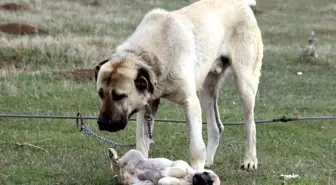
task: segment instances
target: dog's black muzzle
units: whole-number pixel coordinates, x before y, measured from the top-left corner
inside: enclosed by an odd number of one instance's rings
[[[101,131],[116,132],[125,129],[125,128],[127,124],[127,120],[126,118],[122,118],[116,121],[117,120],[112,120],[110,116],[106,116],[104,115],[99,117],[97,121],[98,126]]]

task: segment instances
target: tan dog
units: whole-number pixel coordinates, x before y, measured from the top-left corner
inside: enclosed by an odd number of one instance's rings
[[[180,160],[176,161],[172,161],[165,158],[146,158],[140,151],[132,149],[125,154],[119,159],[116,152],[113,148],[109,148],[110,165],[114,172],[116,172],[119,180],[123,185],[191,185],[220,185],[220,180],[214,172],[210,170],[205,170],[202,172],[197,172],[192,168],[184,161]]]
[[[140,151],[147,157],[151,141],[148,137],[148,130],[144,115],[146,111],[145,106],[149,105],[153,117],[155,117],[160,98],[164,98],[176,103],[184,109],[189,127],[191,164],[194,169],[201,170],[206,166],[212,165],[219,142],[221,133],[224,128],[219,116],[217,103],[218,93],[222,82],[229,73],[233,72],[238,93],[242,103],[246,134],[245,153],[242,167],[246,169],[256,169],[258,163],[256,151],[256,128],[254,120],[254,113],[255,97],[257,93],[263,54],[263,47],[261,35],[257,22],[251,9],[244,0],[202,0],[181,9],[170,12],[160,9],[153,10],[146,14],[134,32],[125,42],[118,46],[112,56],[96,66],[96,73],[97,89],[101,102],[100,114],[97,122],[100,129],[113,132],[126,128],[127,120],[137,111],[136,149]],[[207,150],[202,137],[202,108],[207,115],[208,139]],[[154,120],[150,125],[153,130]]]

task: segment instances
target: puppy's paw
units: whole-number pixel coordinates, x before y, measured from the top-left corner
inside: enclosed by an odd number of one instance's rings
[[[109,148],[108,153],[110,159],[114,160],[118,159],[118,156],[116,152],[113,148]]]
[[[187,170],[177,167],[169,167],[161,171],[161,176],[164,177],[171,177],[182,178],[184,175],[185,177],[186,171]]]
[[[182,185],[182,184],[179,179],[172,177],[166,177],[162,178],[158,181],[158,185]]]
[[[167,168],[161,171],[161,175],[162,177],[166,177],[170,176],[170,168]]]
[[[245,155],[243,164],[241,164],[241,169],[248,170],[248,171],[251,170],[256,170],[258,165],[258,161],[256,155]]]

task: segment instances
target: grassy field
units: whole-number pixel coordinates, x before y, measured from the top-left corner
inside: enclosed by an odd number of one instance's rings
[[[110,55],[116,45],[123,41],[134,29],[146,12],[156,6],[171,10],[193,2],[192,0],[138,0],[106,0],[103,7],[90,6],[89,1],[73,0],[43,0],[42,10],[35,10],[30,1],[11,0],[11,2],[25,2],[31,9],[18,12],[10,12],[0,11],[0,23],[10,23],[15,22],[33,24],[45,32],[38,36],[19,36],[0,33],[0,113],[48,114],[53,115],[75,115],[78,111],[85,115],[97,116],[99,103],[93,80],[54,75],[54,72],[93,68],[95,64]],[[293,1],[275,0],[258,0],[258,10],[263,11],[257,17],[262,33],[265,46],[262,75],[256,105],[256,119],[272,119],[284,116],[293,117],[295,113],[299,113],[299,117],[310,116],[330,116],[336,114],[336,29],[335,25],[336,9],[336,2],[329,0],[297,0]],[[15,184],[57,184],[61,185],[80,184],[117,184],[109,168],[107,153],[108,145],[77,131],[73,120],[9,119],[0,118],[0,184],[8,185]],[[247,172],[239,169],[244,149],[244,137],[243,126],[226,126],[215,160],[216,165],[212,168],[220,177],[223,185],[279,185],[285,182],[278,177],[282,174],[299,174],[301,178],[294,180],[288,180],[284,184],[321,185],[336,185],[336,121],[303,121],[297,122],[257,125],[257,142],[258,157],[261,164],[257,171]],[[188,137],[186,124],[156,124],[154,134],[155,146],[151,147],[150,156],[188,160]],[[220,111],[223,122],[239,121],[243,119],[240,103],[236,94],[236,90],[230,78],[223,88],[220,97]],[[112,140],[131,143],[135,142],[135,122],[130,122],[126,130],[118,133],[99,132],[94,121],[86,121],[92,130]],[[307,39],[311,30],[315,31],[318,40],[316,45],[319,58],[316,62],[303,62],[298,59],[302,49],[307,46]],[[166,101],[162,101],[159,113],[159,119],[184,119],[182,109]],[[17,143],[29,143],[40,147],[44,150],[28,146],[19,147]],[[120,155],[130,148],[117,148]],[[297,71],[302,71],[304,75],[296,76]],[[206,127],[203,134],[206,140]]]

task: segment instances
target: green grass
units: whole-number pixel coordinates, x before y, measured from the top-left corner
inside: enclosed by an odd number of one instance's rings
[[[55,115],[75,115],[78,111],[85,115],[97,115],[99,102],[93,81],[54,76],[52,72],[84,68],[93,68],[95,64],[110,55],[116,45],[123,41],[134,29],[146,12],[155,7],[162,7],[168,9],[176,9],[194,1],[191,0],[176,1],[172,0],[137,1],[127,0],[106,1],[106,5],[102,7],[88,6],[88,0],[56,1],[44,0],[40,12],[33,9],[22,12],[0,12],[0,23],[18,22],[33,24],[46,31],[39,36],[16,36],[0,33],[0,113],[50,114]],[[271,119],[283,116],[292,117],[295,110],[299,111],[301,116],[328,116],[336,114],[336,51],[336,30],[335,26],[336,4],[329,0],[314,1],[310,0],[283,1],[279,0],[259,0],[257,8],[264,13],[257,16],[262,33],[265,46],[262,75],[256,105],[256,119]],[[0,117],[0,184],[117,184],[109,168],[107,153],[108,145],[77,131],[73,120],[5,119]],[[284,183],[278,178],[282,174],[298,174],[302,177],[297,180],[288,180],[285,184],[320,185],[336,185],[336,121],[303,121],[297,122],[257,125],[257,141],[258,157],[261,164],[258,170],[251,172],[242,171],[238,168],[244,152],[244,126],[226,126],[215,160],[216,165],[212,168],[220,177],[223,185],[245,185],[249,184],[274,185]],[[156,124],[154,135],[155,144],[150,151],[150,156],[189,160],[187,131],[186,124]],[[231,76],[224,86],[220,98],[220,114],[224,122],[242,121],[242,111]],[[99,132],[94,121],[86,121],[92,130],[112,140],[128,143],[135,143],[135,123],[131,121],[125,131],[116,133]],[[316,45],[319,58],[314,64],[298,60],[302,48],[306,47],[308,36],[311,30],[315,31],[318,40]],[[159,119],[184,119],[182,109],[164,100],[160,105]],[[27,146],[19,147],[16,143],[32,143],[47,151]],[[120,155],[130,148],[117,148]],[[296,71],[303,71],[303,76],[297,76]],[[32,7],[31,1],[26,0],[25,3]],[[204,128],[204,137],[206,140],[206,128]],[[18,0],[12,2],[23,2]]]

